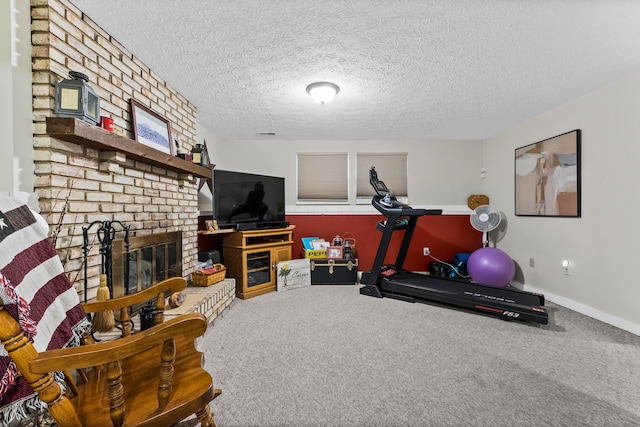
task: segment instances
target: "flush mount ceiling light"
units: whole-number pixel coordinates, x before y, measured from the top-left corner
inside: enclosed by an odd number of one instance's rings
[[[336,84],[328,82],[317,82],[311,84],[307,86],[306,90],[313,99],[323,105],[329,102],[339,93],[340,89]]]

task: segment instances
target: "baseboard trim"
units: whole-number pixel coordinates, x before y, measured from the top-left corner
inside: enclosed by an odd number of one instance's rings
[[[530,285],[524,285],[524,290],[531,292],[541,293],[545,295],[545,299],[552,302],[603,322],[636,335],[640,336],[640,325],[628,321],[600,311],[589,306],[572,300],[571,299],[550,293],[546,290],[543,290]]]
[[[546,290],[540,289],[533,286],[524,284],[517,286],[529,292],[534,292],[544,294],[546,300],[557,304],[600,321],[636,335],[640,336],[640,325],[625,320],[609,314],[605,313],[586,305],[561,296],[550,293]],[[358,272],[358,281],[360,279],[362,272]]]

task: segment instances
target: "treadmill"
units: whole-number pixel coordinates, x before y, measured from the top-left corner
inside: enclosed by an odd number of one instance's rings
[[[411,302],[418,300],[435,302],[464,308],[496,316],[504,320],[514,320],[544,324],[548,324],[548,312],[543,308],[545,301],[544,295],[523,291],[513,287],[497,288],[481,285],[465,280],[437,277],[426,274],[407,271],[402,267],[419,217],[430,215],[442,215],[442,209],[416,209],[399,201],[378,177],[374,167],[369,171],[370,181],[377,194],[373,196],[372,205],[387,218],[378,222],[376,227],[382,234],[380,244],[371,270],[363,272],[360,282],[365,285],[359,289],[361,294],[381,298],[386,297]],[[383,265],[393,232],[405,231],[395,264],[391,265]]]

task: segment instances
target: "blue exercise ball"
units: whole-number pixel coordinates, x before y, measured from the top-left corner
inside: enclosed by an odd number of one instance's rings
[[[508,254],[496,248],[485,247],[476,250],[472,253],[467,262],[467,270],[473,281],[479,284],[492,287],[501,288],[506,287],[515,276],[515,264]]]

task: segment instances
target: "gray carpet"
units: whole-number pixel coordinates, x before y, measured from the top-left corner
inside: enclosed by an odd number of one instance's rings
[[[197,346],[205,353],[205,364],[223,394],[211,404],[218,427],[246,426],[640,426],[640,338],[557,305],[549,304],[550,324],[545,326],[503,321],[497,318],[434,305],[360,296],[357,286],[311,286],[237,301],[209,329]],[[195,425],[194,419],[179,424],[183,427]]]

